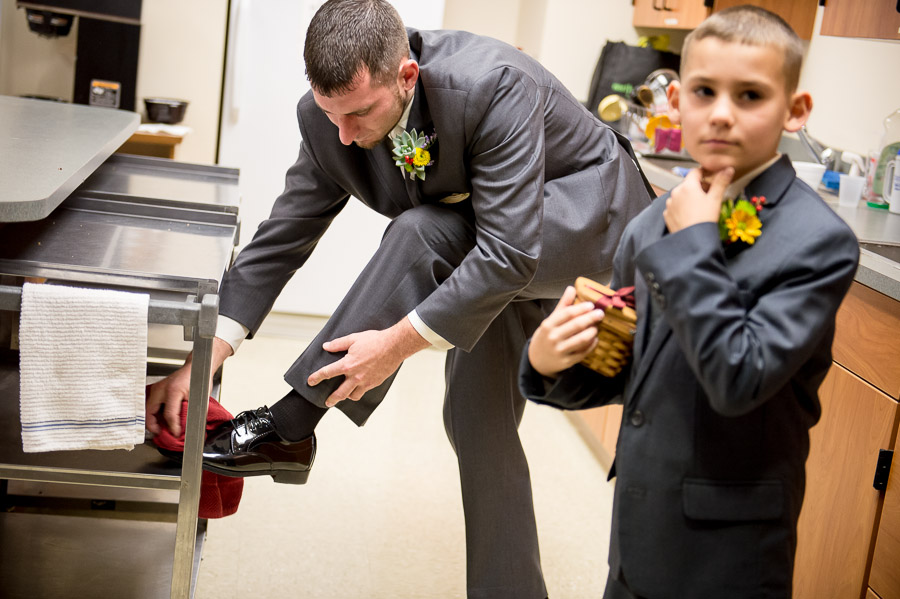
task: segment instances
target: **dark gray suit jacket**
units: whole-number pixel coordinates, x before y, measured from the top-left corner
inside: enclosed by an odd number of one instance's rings
[[[635,285],[639,325],[632,368],[615,379],[605,379],[579,365],[565,372],[549,387],[523,358],[520,381],[527,398],[574,410],[625,399],[613,473],[617,477],[610,556],[611,576],[623,575],[634,592],[645,597],[790,597],[797,521],[804,493],[809,429],[821,416],[817,390],[830,366],[835,314],[855,274],[859,253],[857,241],[850,229],[808,186],[798,180],[786,156],[747,185],[746,196],[765,196],[761,234],[754,245],[735,244],[723,249],[715,223],[701,224],[667,235],[662,215],[667,195],[659,198],[627,228],[616,256],[613,286]]]
[[[288,279],[306,260],[327,227],[352,195],[388,218],[425,203],[435,203],[454,193],[470,193],[466,208],[471,211],[477,231],[476,246],[449,277],[415,309],[426,324],[457,347],[469,350],[501,309],[528,289],[530,297],[553,297],[578,275],[609,271],[615,247],[626,222],[649,203],[649,196],[628,144],[593,116],[548,72],[526,54],[496,40],[456,31],[409,31],[411,54],[421,68],[407,129],[438,135],[424,182],[404,180],[385,143],[370,151],[341,144],[336,130],[308,93],[298,102],[297,114],[303,141],[297,161],[287,172],[285,192],[276,200],[270,218],[261,224],[252,242],[242,251],[222,283],[220,312],[256,331]],[[581,251],[591,242],[592,252]]]

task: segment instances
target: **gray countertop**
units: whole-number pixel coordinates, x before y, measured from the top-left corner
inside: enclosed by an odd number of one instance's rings
[[[856,207],[839,206],[837,195],[820,186],[819,192],[825,202],[840,216],[847,222],[860,241],[860,261],[856,277],[857,281],[900,302],[900,262],[883,255],[878,252],[884,249],[877,246],[900,246],[900,214],[893,214],[884,209],[871,208],[863,201]],[[682,178],[670,170],[674,167],[691,165],[666,159],[659,159],[640,157],[639,161],[642,169],[650,182],[657,187],[667,190],[678,184]],[[890,254],[900,254],[899,250]]]
[[[0,222],[36,221],[47,216],[102,163],[129,138],[139,125],[140,116],[136,113],[97,107],[4,96],[0,96],[0,185]]]

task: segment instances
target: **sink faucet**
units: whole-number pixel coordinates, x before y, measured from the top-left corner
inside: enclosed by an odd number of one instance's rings
[[[809,152],[816,162],[823,165],[829,170],[834,170],[836,156],[834,151],[817,140],[810,135],[805,125],[797,132],[800,140],[808,152]]]

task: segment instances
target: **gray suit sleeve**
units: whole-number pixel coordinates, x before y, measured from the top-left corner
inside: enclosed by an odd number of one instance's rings
[[[306,261],[326,229],[348,201],[349,195],[332,181],[318,166],[309,152],[308,144],[302,142],[298,159],[287,171],[285,190],[275,201],[269,218],[261,223],[252,240],[240,253],[223,280],[220,301],[220,313],[246,326],[252,335],[256,332],[278,296],[291,277]]]
[[[858,250],[854,236],[815,226],[798,227],[789,247],[777,255],[772,252],[759,258],[770,261],[759,269],[777,274],[753,291],[740,289],[728,271],[715,223],[702,223],[664,237],[641,251],[636,258],[636,265],[643,276],[652,273],[663,298],[662,310],[692,370],[699,380],[714,410],[725,416],[738,416],[752,411],[786,385],[815,354],[830,360],[830,346],[835,314],[853,278],[858,258]]]
[[[543,98],[535,81],[515,68],[505,67],[493,70],[480,80],[468,94],[464,126],[470,139],[468,172],[471,178],[471,198],[476,224],[476,245],[450,277],[416,309],[423,321],[457,347],[470,349],[495,317],[532,279],[540,256],[544,177]],[[465,327],[460,325],[460,318],[465,318]]]

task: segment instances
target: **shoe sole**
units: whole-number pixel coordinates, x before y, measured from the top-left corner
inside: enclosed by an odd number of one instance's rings
[[[270,470],[250,471],[239,471],[229,470],[205,463],[203,463],[203,470],[230,477],[237,477],[241,478],[270,475],[276,483],[300,485],[307,482],[309,474],[309,470],[301,471],[294,471],[284,470],[274,471]]]

